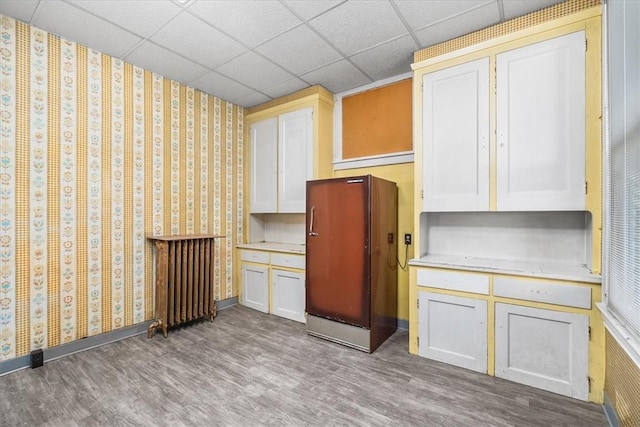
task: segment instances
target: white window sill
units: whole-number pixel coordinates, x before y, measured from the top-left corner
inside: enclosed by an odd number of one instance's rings
[[[596,305],[603,317],[605,327],[611,334],[618,343],[622,347],[639,369],[640,367],[640,340],[626,329],[615,317],[612,313],[608,311],[604,303],[597,303]]]

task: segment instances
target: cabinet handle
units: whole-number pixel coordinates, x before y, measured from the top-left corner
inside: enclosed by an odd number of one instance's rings
[[[318,233],[313,231],[314,217],[315,205],[311,207],[310,216],[310,222],[308,235],[311,236],[316,236],[319,234]]]

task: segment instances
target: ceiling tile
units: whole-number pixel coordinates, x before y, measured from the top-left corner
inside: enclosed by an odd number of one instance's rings
[[[461,36],[497,23],[501,20],[497,3],[490,3],[472,11],[440,22],[415,32],[416,36],[420,42],[422,47],[426,47]]]
[[[247,51],[243,46],[189,13],[184,12],[174,19],[151,38],[155,42],[196,62],[212,69]]]
[[[404,34],[407,30],[391,5],[386,1],[362,1],[347,2],[310,21],[310,25],[317,29],[321,35],[331,42],[347,56],[377,44]]]
[[[133,51],[124,58],[128,62],[179,82],[186,83],[205,73],[207,69],[172,52],[149,41],[144,41]]]
[[[39,0],[2,0],[0,3],[0,14],[12,17],[27,23],[29,23],[34,13],[39,2]]]
[[[418,48],[415,42],[411,36],[407,35],[391,42],[376,47],[359,54],[352,56],[351,60],[370,76],[375,80],[379,80],[412,71],[410,65],[413,61],[413,54]]]
[[[273,99],[258,92],[254,92],[249,95],[242,98],[235,98],[229,101],[244,108],[249,108],[263,103]]]
[[[188,85],[204,92],[229,101],[233,98],[244,97],[254,92],[253,89],[247,87],[213,71],[212,71],[188,83]]]
[[[252,48],[300,24],[302,22],[280,3],[273,1],[247,0],[243,1],[223,0],[214,1],[198,0],[188,10],[234,38],[246,44]]]
[[[216,71],[230,77],[247,86],[260,90],[274,85],[285,80],[291,79],[292,75],[267,60],[263,57],[253,52],[248,52],[236,58],[217,68]]]
[[[320,84],[329,90],[334,93],[338,93],[367,84],[371,83],[372,81],[346,60],[342,60],[326,66],[303,75],[301,77],[311,85]]]
[[[142,40],[133,34],[77,8],[69,4],[59,1],[45,1],[40,5],[37,15],[33,21],[34,25],[44,30],[61,36],[68,40],[81,43],[92,49],[117,57],[121,57]]]
[[[521,16],[531,12],[536,11],[563,1],[564,0],[529,0],[525,1],[521,0],[503,0],[503,6],[505,19],[511,19],[515,17]]]
[[[325,0],[319,1],[297,0],[284,0],[283,2],[305,20],[311,19],[345,1],[346,0]]]
[[[67,0],[72,4],[122,27],[133,33],[145,38],[149,37],[168,22],[175,16],[183,10],[175,3],[162,0],[131,0],[125,1],[103,0]]]
[[[294,79],[287,80],[276,85],[262,90],[262,92],[273,98],[275,98],[289,94],[297,91],[307,87],[307,83],[297,78],[292,78]]]
[[[480,6],[491,2],[495,3],[495,1],[479,0],[434,0],[426,2],[419,0],[395,0],[394,2],[413,31],[418,30],[442,20],[465,12]]]
[[[256,50],[280,65],[284,68],[295,74],[299,74],[307,72],[341,58],[339,53],[304,24],[291,30],[273,39],[257,48]]]

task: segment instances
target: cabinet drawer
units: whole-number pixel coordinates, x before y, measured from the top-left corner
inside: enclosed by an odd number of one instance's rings
[[[496,296],[523,300],[541,302],[579,308],[591,309],[591,288],[582,286],[561,284],[552,282],[527,280],[503,277],[494,277],[494,295]]]
[[[241,253],[241,261],[253,262],[258,263],[269,264],[270,260],[270,254],[267,252],[244,250]]]
[[[489,277],[485,275],[432,270],[417,270],[417,285],[441,289],[452,290],[487,295],[489,294]]]
[[[271,264],[274,266],[280,266],[299,269],[305,269],[305,256],[286,254],[278,253],[274,253],[271,257]]]

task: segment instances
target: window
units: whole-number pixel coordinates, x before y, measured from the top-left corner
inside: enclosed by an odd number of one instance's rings
[[[605,126],[604,131],[605,153],[604,175],[605,179],[605,199],[604,282],[605,322],[609,330],[620,340],[624,341],[634,349],[636,361],[640,360],[640,355],[637,350],[640,346],[640,72],[640,49],[637,42],[640,38],[640,2],[630,1],[611,1],[606,4],[605,59],[604,108]],[[611,330],[611,322],[607,320],[609,313],[613,315],[616,332]]]

